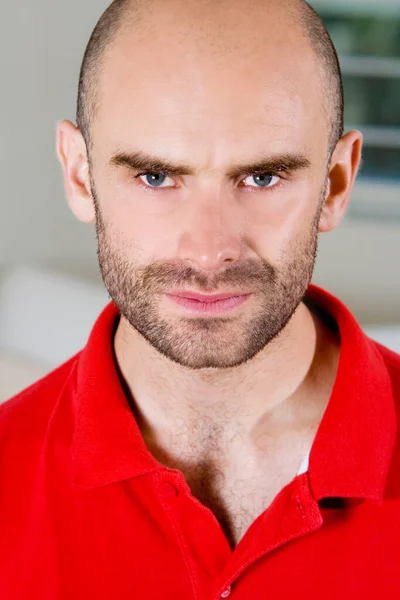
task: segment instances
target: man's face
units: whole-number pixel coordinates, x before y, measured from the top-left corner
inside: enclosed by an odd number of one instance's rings
[[[226,40],[226,48],[206,52],[198,36],[192,42],[179,33],[179,27],[168,14],[162,16],[163,27],[156,27],[133,49],[129,34],[112,50],[102,79],[100,112],[94,124],[91,180],[96,206],[100,269],[108,292],[126,320],[160,353],[182,365],[193,369],[235,367],[254,357],[285,327],[301,301],[310,282],[315,261],[319,217],[325,189],[328,154],[328,127],[321,99],[321,84],[315,61],[305,41],[281,35],[272,20],[267,33],[255,20],[252,35],[243,35],[226,21],[228,31],[232,30],[233,40]],[[218,315],[192,313],[165,295],[177,290],[214,294],[228,292],[251,294],[242,305]],[[190,165],[191,174],[170,176],[155,168],[133,169],[121,157],[140,151],[170,163]],[[234,178],[227,174],[234,165],[259,163],[261,158],[291,168],[260,173],[242,172]],[[248,32],[250,25],[244,24],[243,30]]]

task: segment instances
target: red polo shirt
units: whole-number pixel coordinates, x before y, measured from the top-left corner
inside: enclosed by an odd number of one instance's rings
[[[314,599],[320,600],[400,598],[400,462],[396,417],[400,400],[400,357],[368,339],[344,305],[327,293],[311,285],[307,298],[336,322],[341,335],[341,355],[333,392],[311,449],[308,471],[296,476],[253,523],[233,552],[214,514],[192,496],[181,472],[161,466],[147,450],[121,387],[114,361],[112,339],[119,314],[112,302],[97,319],[86,347],[62,366],[0,407],[0,600],[216,600],[230,597],[235,600]]]

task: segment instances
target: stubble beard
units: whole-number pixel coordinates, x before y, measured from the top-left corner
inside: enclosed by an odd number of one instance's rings
[[[112,227],[104,221],[93,181],[92,193],[96,211],[96,226],[99,265],[104,284],[112,300],[131,327],[139,334],[161,355],[182,366],[191,369],[225,369],[240,366],[253,358],[275,339],[286,327],[305,296],[313,274],[318,246],[318,228],[324,197],[322,193],[315,217],[306,232],[291,242],[288,256],[276,267],[264,260],[242,262],[213,277],[207,276],[175,261],[160,261],[144,266],[136,265],[126,242],[121,243],[121,236],[114,233]],[[254,310],[250,311],[247,305],[232,317],[192,317],[174,314],[161,314],[160,307],[163,294],[174,289],[253,290],[253,296],[247,303],[253,303]]]

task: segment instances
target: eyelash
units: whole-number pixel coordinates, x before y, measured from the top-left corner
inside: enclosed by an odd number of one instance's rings
[[[279,173],[267,172],[256,172],[245,175],[241,182],[248,177],[253,176],[264,176],[279,177],[280,181],[275,185],[271,187],[261,188],[248,188],[250,191],[250,193],[256,193],[264,191],[270,191],[277,188],[281,187],[284,180],[285,182],[285,177],[282,176],[283,172],[281,170]],[[148,190],[155,191],[170,190],[176,188],[167,188],[146,186],[139,178],[144,175],[165,174],[160,172],[143,171],[134,175],[134,179],[139,181],[139,185]]]

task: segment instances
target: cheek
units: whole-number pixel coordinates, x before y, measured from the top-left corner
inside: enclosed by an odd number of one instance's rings
[[[256,253],[272,262],[280,260],[290,248],[294,241],[303,238],[309,233],[315,218],[318,205],[319,193],[309,185],[298,186],[296,190],[277,196],[272,201],[268,200],[268,206],[249,217],[248,226],[248,239]]]
[[[157,219],[149,208],[151,204],[150,199],[147,204],[143,204],[143,199],[139,202],[135,195],[127,191],[127,185],[103,178],[102,182],[97,182],[98,199],[101,211],[101,215],[109,236],[113,241],[114,245],[128,252],[140,252],[140,255],[150,255],[154,254],[162,238],[165,234],[165,224],[161,218]]]
[[[174,259],[179,231],[178,223],[166,217],[156,216],[144,210],[135,209],[122,203],[109,210],[110,231],[115,241],[123,253],[132,261],[138,264],[148,264],[156,260]]]

